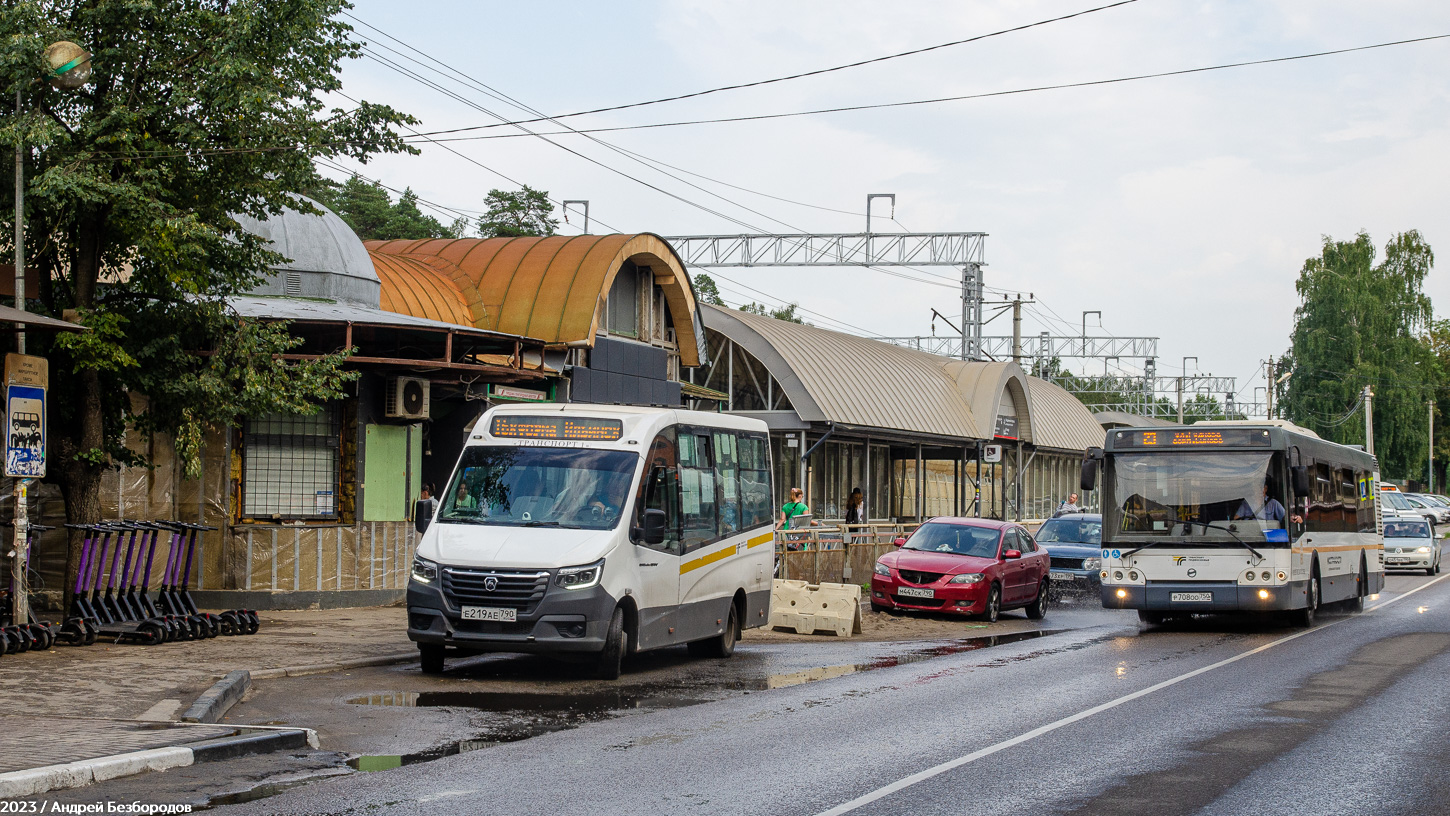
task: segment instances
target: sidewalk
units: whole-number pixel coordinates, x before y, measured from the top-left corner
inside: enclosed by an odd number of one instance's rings
[[[325,671],[347,666],[413,658],[417,649],[406,639],[406,612],[401,607],[263,612],[258,634],[146,646],[97,643],[90,647],[58,646],[49,650],[0,657],[0,698],[7,700],[9,713],[0,715],[0,798],[86,784],[126,775],[251,752],[303,747],[316,737],[303,729],[240,728],[224,724],[206,725],[177,722],[183,711],[227,673],[243,668],[260,678]]]

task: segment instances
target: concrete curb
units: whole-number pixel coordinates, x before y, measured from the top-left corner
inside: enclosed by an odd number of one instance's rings
[[[251,676],[247,670],[232,671],[198,697],[181,716],[181,721],[191,723],[216,723],[236,703],[241,700],[250,686]]]
[[[271,679],[319,674],[350,669],[389,665],[417,660],[419,653],[415,650],[404,651],[372,657],[351,659],[326,663],[261,670],[249,673],[253,680]]]
[[[291,728],[275,728],[260,730],[249,730],[233,736],[200,741],[191,745],[160,748],[84,760],[0,774],[0,800],[38,795],[50,791],[77,787],[150,771],[164,771],[172,768],[189,766],[197,762],[224,760],[248,754],[312,747],[316,747],[316,734],[309,729]]]

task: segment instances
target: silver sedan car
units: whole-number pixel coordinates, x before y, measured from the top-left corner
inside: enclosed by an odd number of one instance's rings
[[[1401,518],[1384,520],[1384,563],[1386,570],[1423,570],[1430,576],[1440,571],[1442,553],[1440,540],[1434,536],[1428,521]]]

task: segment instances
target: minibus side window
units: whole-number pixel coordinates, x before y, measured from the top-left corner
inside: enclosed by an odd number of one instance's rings
[[[682,539],[686,550],[697,548],[717,538],[718,509],[716,487],[716,475],[712,453],[711,437],[709,432],[682,431],[678,438]]]
[[[720,491],[719,504],[719,536],[728,536],[740,530],[741,502],[737,455],[737,438],[734,433],[727,431],[715,431],[713,435],[715,452],[717,457],[717,479]]]
[[[632,540],[637,544],[659,550],[678,553],[680,549],[680,503],[676,432],[673,427],[663,430],[653,441],[647,455],[641,483],[635,499],[634,521],[632,528]],[[664,541],[660,544],[644,544],[642,534],[644,509],[659,509],[666,513],[666,531]]]
[[[746,529],[772,524],[772,510],[769,453],[767,437],[752,435],[740,435],[737,439],[739,467],[742,501],[742,525]]]

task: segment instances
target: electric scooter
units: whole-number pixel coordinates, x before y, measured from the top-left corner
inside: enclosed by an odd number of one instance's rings
[[[17,651],[21,644],[26,642],[29,634],[29,648],[48,649],[57,642],[69,645],[88,645],[95,641],[95,634],[83,618],[70,616],[61,624],[38,620],[31,609],[28,622],[15,624],[11,610],[15,589],[13,575],[9,581],[4,596],[3,608],[0,612],[0,620],[6,645],[6,652],[11,651],[12,643]],[[35,533],[56,529],[51,526],[31,524],[27,529],[25,548],[27,564],[31,553]]]
[[[78,577],[77,600],[78,611],[97,629],[100,635],[114,637],[116,642],[133,642],[148,646],[165,642],[169,633],[166,620],[157,616],[133,620],[117,601],[114,592],[114,586],[117,576],[116,564],[123,533],[136,531],[137,527],[127,522],[77,525],[86,531],[91,544],[90,555],[94,565],[94,572],[89,565],[84,565]],[[112,566],[108,575],[106,568],[108,550],[112,556]],[[108,579],[105,593],[100,592],[103,577]],[[117,549],[111,551],[109,547],[113,535]]]

